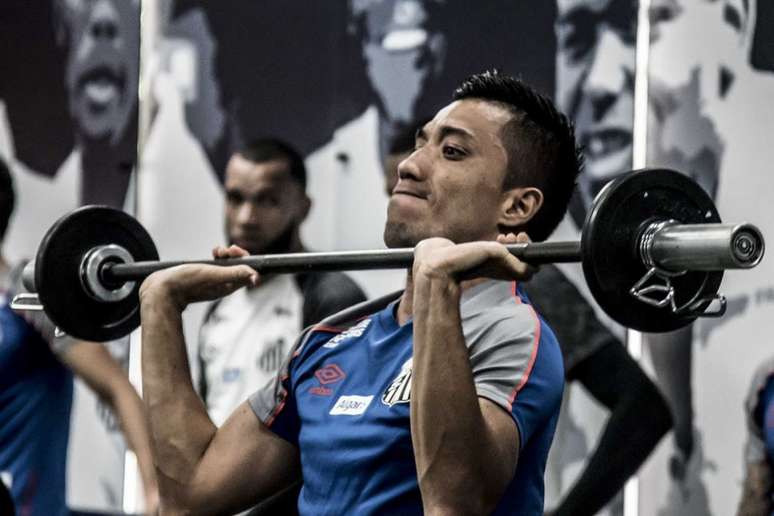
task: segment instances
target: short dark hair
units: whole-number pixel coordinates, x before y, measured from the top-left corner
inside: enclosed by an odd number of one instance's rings
[[[237,153],[245,159],[254,163],[264,163],[268,161],[279,160],[286,160],[291,178],[297,182],[304,189],[306,189],[307,179],[307,173],[303,158],[299,152],[286,142],[277,138],[270,137],[254,139],[240,148]]]
[[[540,189],[544,196],[543,206],[526,225],[524,229],[533,241],[542,241],[548,238],[563,218],[583,167],[583,155],[575,140],[574,124],[558,110],[552,101],[518,79],[502,74],[497,69],[469,76],[454,92],[453,100],[476,99],[497,103],[512,113],[512,119],[504,127],[501,134],[508,153],[508,170],[503,183],[503,190],[520,186],[533,186]]]
[[[9,167],[4,160],[0,158],[0,240],[4,239],[15,205],[15,194],[13,180]]]

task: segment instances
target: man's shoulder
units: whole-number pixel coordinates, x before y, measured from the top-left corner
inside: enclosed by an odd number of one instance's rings
[[[301,274],[296,276],[297,281],[305,293],[314,290],[329,292],[335,296],[342,293],[349,294],[357,292],[365,298],[362,290],[352,278],[345,273],[333,271],[315,273]]]
[[[314,324],[336,313],[363,302],[367,299],[362,289],[348,276],[340,272],[323,272],[296,275],[296,279],[303,296],[303,320],[304,326]]]

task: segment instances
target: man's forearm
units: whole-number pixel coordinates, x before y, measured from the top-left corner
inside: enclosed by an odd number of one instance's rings
[[[443,512],[450,509],[464,513],[491,512],[505,485],[492,478],[509,478],[512,472],[491,470],[503,463],[482,413],[475,387],[467,349],[461,327],[459,307],[460,287],[452,281],[415,277],[414,300],[414,346],[411,411],[411,430],[418,476],[426,513]]]
[[[181,310],[163,293],[149,293],[143,297],[141,305],[142,329],[142,363],[143,395],[148,413],[157,470],[161,473],[159,477],[159,486],[163,495],[167,479],[175,486],[188,484],[195,472],[195,467],[215,434],[216,428],[207,414],[205,406],[194,390],[191,379],[183,334]]]
[[[142,401],[128,379],[122,377],[122,381],[118,383],[112,401],[112,407],[119,420],[121,428],[130,448],[134,451],[137,458],[146,496],[155,494],[148,491],[157,491],[156,479],[151,450],[148,424],[144,410]]]

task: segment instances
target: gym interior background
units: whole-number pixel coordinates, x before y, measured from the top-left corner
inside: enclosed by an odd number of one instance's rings
[[[467,74],[494,67],[521,77],[555,98],[576,120],[588,163],[570,213],[552,239],[577,239],[586,208],[603,182],[636,165],[669,166],[693,176],[713,197],[726,220],[755,222],[767,236],[774,230],[774,209],[764,196],[773,191],[774,127],[774,15],[766,0],[651,0],[647,25],[639,26],[640,5],[634,0],[485,0],[405,0],[373,14],[374,0],[301,1],[91,0],[5,0],[0,8],[0,155],[12,165],[19,201],[4,250],[13,261],[32,255],[43,233],[59,216],[81,204],[98,203],[121,207],[136,215],[153,236],[163,259],[203,257],[223,238],[221,183],[226,157],[246,139],[272,134],[296,143],[306,155],[313,209],[303,229],[305,241],[315,250],[380,248],[386,205],[380,156],[392,131],[428,117],[449,100],[453,86]],[[653,375],[685,417],[693,438],[693,452],[681,463],[671,436],[664,439],[629,491],[641,515],[732,515],[740,496],[746,424],[744,401],[755,370],[773,354],[768,336],[774,332],[774,261],[765,259],[755,271],[727,272],[721,292],[728,297],[728,313],[723,319],[700,319],[694,326],[689,352],[655,358],[646,344],[640,360]],[[112,419],[86,389],[77,386],[71,433],[68,496],[71,507],[114,512],[136,510],[139,502],[135,469]],[[569,384],[547,475],[547,508],[556,502],[581,470],[607,414],[581,390]],[[400,273],[353,273],[370,297],[400,288]],[[109,345],[137,381],[137,335],[130,345],[122,341]],[[186,332],[193,340],[202,314],[196,306],[187,312]],[[567,263],[561,269],[586,294],[579,265]],[[109,109],[96,115],[85,97],[108,99]],[[104,32],[90,24],[99,17],[114,28]],[[619,498],[605,512],[620,515],[624,506]],[[638,122],[635,132],[635,98],[643,100]],[[604,318],[617,335],[626,333]],[[78,46],[91,36],[98,44]],[[639,159],[632,151],[638,146],[645,151]]]

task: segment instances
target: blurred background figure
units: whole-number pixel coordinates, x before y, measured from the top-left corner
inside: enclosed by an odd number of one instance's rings
[[[136,161],[137,127],[137,94],[139,71],[139,0],[54,0],[57,40],[66,52],[65,86],[67,90],[69,111],[74,124],[74,130],[82,175],[80,200],[82,204],[105,204],[119,208],[123,206],[132,170]]]
[[[10,491],[18,515],[68,515],[65,484],[74,374],[81,378],[115,414],[129,445],[136,453],[142,475],[146,509],[152,514],[158,508],[158,494],[147,426],[142,402],[127,378],[125,370],[116,362],[103,344],[76,340],[56,333],[53,325],[41,312],[19,315],[10,309],[9,302],[21,287],[21,264],[13,267],[0,255],[0,383],[0,467],[0,479]],[[15,203],[13,184],[8,167],[0,159],[0,241],[7,229]]]

